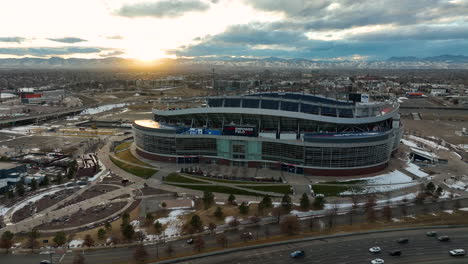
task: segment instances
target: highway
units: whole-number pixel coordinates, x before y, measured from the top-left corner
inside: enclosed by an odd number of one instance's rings
[[[266,263],[270,264],[297,263],[327,263],[340,264],[368,263],[375,258],[380,258],[384,259],[386,263],[412,264],[417,263],[439,263],[443,264],[456,263],[468,263],[468,257],[453,257],[449,255],[448,251],[456,248],[461,248],[468,249],[468,228],[459,228],[455,229],[435,229],[439,234],[448,235],[452,238],[452,242],[439,242],[435,237],[427,237],[424,233],[428,230],[422,230],[391,232],[362,235],[356,235],[348,237],[325,239],[299,243],[293,243],[284,245],[244,251],[220,255],[196,260],[180,262],[178,263],[203,264],[216,264],[220,263],[227,264],[257,264]],[[293,259],[288,255],[295,250],[305,250],[306,256],[300,259]],[[373,254],[367,251],[371,246],[381,246],[382,252],[378,254]],[[388,251],[397,249],[402,250],[402,255],[398,257],[389,256]],[[409,243],[401,245],[396,242],[396,239],[403,238],[409,238]]]

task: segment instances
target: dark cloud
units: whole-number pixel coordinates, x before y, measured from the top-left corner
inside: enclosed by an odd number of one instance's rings
[[[4,42],[19,43],[24,42],[26,39],[22,37],[0,37],[0,42]]]
[[[73,37],[65,37],[63,38],[48,38],[48,40],[55,41],[55,42],[68,43],[73,43],[86,42],[87,40],[79,38]]]
[[[201,39],[199,43],[182,47],[167,52],[180,56],[194,57],[201,56],[244,56],[263,57],[274,56],[290,58],[331,58],[351,56],[357,54],[374,58],[385,58],[393,56],[430,56],[442,54],[464,54],[468,55],[468,51],[465,46],[468,42],[468,30],[464,31],[464,27],[441,27],[436,30],[430,27],[425,28],[421,27],[417,28],[409,27],[401,33],[397,30],[378,33],[354,35],[341,40],[329,41],[312,39],[308,39],[302,31],[282,30],[273,30],[269,24],[250,24],[239,26],[232,26],[224,32],[214,36],[208,36]],[[386,33],[390,37],[385,37]]]
[[[89,54],[98,53],[102,51],[102,49],[93,47],[47,47],[25,48],[16,48],[10,47],[8,48],[0,48],[0,54],[5,55],[28,56],[36,56],[40,57],[55,56],[77,54]]]
[[[379,1],[371,0],[363,0],[359,1],[351,0],[319,0],[315,1],[301,0],[279,0],[275,1],[259,0],[255,1],[245,0],[245,3],[250,5],[259,10],[281,12],[286,15],[286,19],[274,24],[273,28],[280,29],[327,30],[352,28],[352,27],[384,24],[405,25],[409,25],[423,23],[435,23],[442,19],[461,17],[466,17],[468,13],[468,2],[449,2],[445,0],[420,0],[416,1],[398,0],[383,0]]]
[[[177,17],[181,16],[187,12],[200,11],[204,11],[209,9],[209,4],[207,4],[198,0],[189,0],[185,1],[179,0],[166,0],[168,1],[150,2],[144,2],[133,4],[127,4],[123,5],[120,9],[116,11],[116,15],[133,18],[138,17],[154,17],[158,18],[169,17]]]

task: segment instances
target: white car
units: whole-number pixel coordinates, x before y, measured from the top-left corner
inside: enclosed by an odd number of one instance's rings
[[[450,250],[449,252],[451,256],[464,256],[466,253],[464,249],[452,249],[454,250]]]
[[[371,262],[371,264],[384,264],[384,260],[382,259],[373,259]]]
[[[369,248],[369,252],[374,253],[379,253],[381,252],[381,248],[377,246],[376,246]]]

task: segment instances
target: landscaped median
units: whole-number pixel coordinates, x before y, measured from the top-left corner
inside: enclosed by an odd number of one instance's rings
[[[122,169],[130,173],[143,178],[148,179],[158,171],[149,167],[153,167],[152,166],[141,161],[134,156],[129,149],[116,153],[115,158],[113,155],[109,155],[110,160],[117,166]]]
[[[186,175],[182,175],[178,173],[172,173],[165,177],[164,181],[168,184],[179,187],[197,190],[239,195],[260,196],[265,196],[265,193],[273,193],[282,194],[291,193],[291,186],[286,184],[259,183],[255,182],[252,183],[243,181],[234,181],[192,176]]]

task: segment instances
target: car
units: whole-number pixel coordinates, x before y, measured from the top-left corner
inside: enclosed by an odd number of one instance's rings
[[[454,250],[450,250],[449,252],[451,256],[464,256],[466,253],[464,249],[452,249]]]
[[[392,250],[394,251],[390,251],[389,254],[391,256],[401,256],[402,252],[401,250]]]
[[[188,244],[193,244],[194,241],[193,238],[189,238],[186,242]]]
[[[48,260],[43,260],[39,263],[42,264],[50,264],[52,263]]]
[[[450,241],[450,237],[445,235],[444,236],[440,236],[436,238],[441,242],[446,242]]]
[[[434,237],[437,236],[437,232],[435,231],[428,231],[430,232],[426,232],[426,236],[430,237]]]
[[[377,246],[376,246],[369,248],[369,252],[372,253],[379,253],[381,252],[381,248]]]
[[[384,264],[385,263],[383,259],[378,259],[380,258],[371,260],[371,264]]]
[[[291,258],[300,258],[305,256],[305,252],[302,250],[297,250],[299,251],[295,251],[290,254]]]
[[[409,243],[409,239],[407,238],[401,238],[397,240],[397,243],[401,244],[405,244]]]
[[[246,239],[253,239],[253,236],[251,232],[244,232],[243,234],[242,232],[242,237]]]

